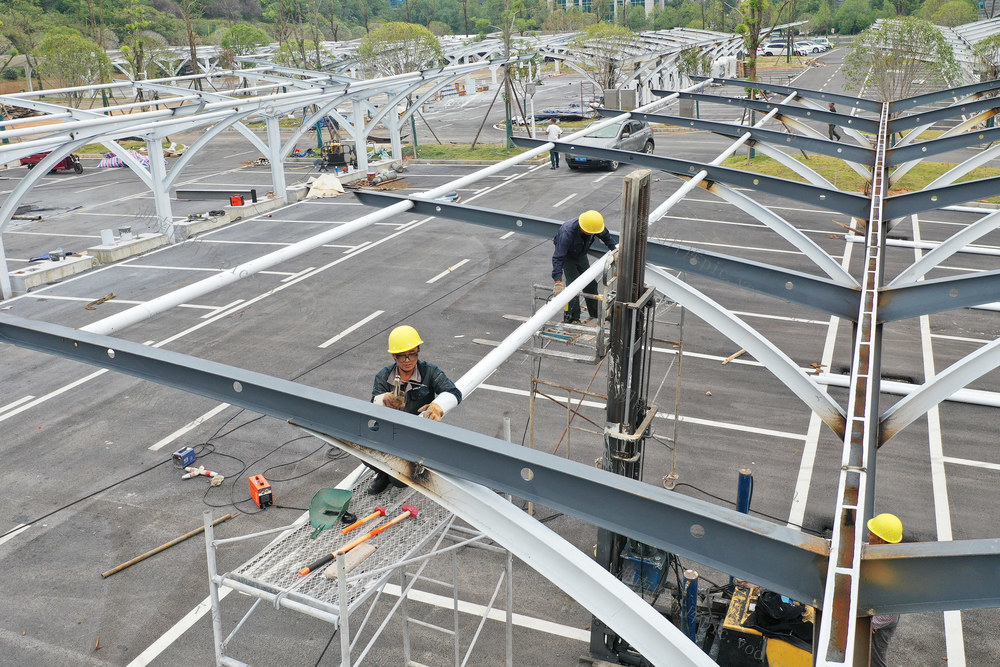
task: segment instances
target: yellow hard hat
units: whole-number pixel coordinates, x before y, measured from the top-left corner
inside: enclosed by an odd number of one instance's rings
[[[869,531],[887,542],[894,544],[899,543],[902,539],[902,524],[899,518],[892,514],[884,513],[874,517],[867,522],[867,526]]]
[[[414,349],[423,343],[417,331],[412,326],[404,325],[393,329],[388,338],[388,352],[391,354],[399,354]]]
[[[589,234],[600,234],[605,228],[604,220],[601,213],[595,210],[588,210],[580,215],[578,221],[580,226],[583,231]]]

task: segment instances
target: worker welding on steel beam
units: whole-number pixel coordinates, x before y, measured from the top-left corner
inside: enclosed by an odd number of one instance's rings
[[[872,633],[870,657],[870,667],[887,667],[887,659],[889,644],[898,624],[900,618],[900,614],[873,615],[871,623]],[[886,544],[896,544],[902,541],[903,533],[903,527],[899,518],[892,514],[884,513],[874,517],[867,522],[869,544],[873,545]]]
[[[554,238],[555,249],[552,258],[552,277],[554,281],[553,297],[562,292],[564,288],[564,272],[566,282],[572,282],[587,270],[590,264],[586,254],[597,237],[611,251],[616,250],[616,245],[606,228],[602,214],[595,210],[588,210],[575,219],[563,223]],[[581,310],[578,298],[573,298],[569,303],[563,322],[580,325]],[[587,311],[592,319],[598,317],[598,304],[596,298],[586,297]],[[597,294],[598,288],[596,280],[585,287],[583,292],[589,294]]]
[[[434,402],[434,398],[443,393],[452,393],[460,403],[463,394],[440,368],[430,363],[417,359],[423,342],[415,328],[405,325],[394,328],[388,337],[388,352],[394,357],[394,363],[380,370],[375,376],[371,399],[373,403],[413,414],[418,414],[435,421],[440,421],[444,413],[440,405]],[[379,471],[369,490],[371,494],[380,493],[387,488],[391,481],[398,486],[403,486],[385,473]]]

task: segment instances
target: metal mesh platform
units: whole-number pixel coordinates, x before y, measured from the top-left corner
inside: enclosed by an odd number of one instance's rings
[[[409,489],[392,487],[378,495],[368,495],[367,489],[375,474],[367,471],[353,485],[354,496],[348,510],[360,518],[369,515],[379,506],[386,507],[386,517],[380,521],[374,520],[345,535],[340,533],[340,525],[324,530],[315,540],[309,538],[313,530],[306,513],[252,558],[232,571],[221,576],[220,584],[225,585],[235,582],[339,616],[342,609],[337,580],[324,577],[325,565],[303,577],[297,573],[300,569],[402,512],[401,504],[412,504],[420,510],[418,516],[408,518],[374,537],[370,543],[378,547],[375,552],[351,571],[347,584],[346,608],[351,611],[367,599],[392,572],[390,568],[415,555],[436,535],[445,528],[453,514]],[[363,573],[378,571],[372,577],[365,577]]]

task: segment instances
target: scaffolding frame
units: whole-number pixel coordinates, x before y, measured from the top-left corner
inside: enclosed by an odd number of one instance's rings
[[[372,569],[356,568],[355,573],[349,573],[345,554],[339,554],[333,564],[337,571],[336,581],[326,586],[326,594],[302,591],[306,583],[324,576],[320,570],[301,577],[291,585],[277,586],[264,579],[240,573],[286,548],[280,559],[293,560],[303,534],[312,531],[307,512],[290,525],[231,538],[215,539],[211,509],[204,512],[206,548],[215,658],[215,664],[230,667],[250,667],[246,663],[225,654],[227,647],[263,602],[270,602],[275,608],[292,610],[331,624],[340,636],[341,667],[361,665],[398,611],[401,620],[403,665],[419,665],[412,660],[411,627],[424,628],[452,638],[454,667],[465,667],[469,662],[481,633],[503,589],[506,615],[506,666],[513,667],[513,556],[508,550],[482,541],[489,538],[480,531],[456,525],[456,516],[435,505],[444,518],[422,534],[398,561]],[[458,579],[458,550],[466,547],[477,548],[504,555],[504,563],[491,597],[479,618],[479,622],[463,654]],[[411,592],[430,592],[414,588],[418,580],[449,590],[452,598],[453,628],[447,628],[413,617],[408,604]],[[263,550],[232,571],[220,573],[217,564],[218,547],[269,535],[277,535]],[[228,635],[224,633],[220,590],[223,586],[256,598]],[[432,559],[450,553],[452,582],[425,577],[422,573]],[[381,598],[395,594],[386,591],[393,581],[397,582],[400,593],[361,648],[366,632],[375,621],[375,613]],[[356,487],[365,470],[359,467],[338,488]],[[351,621],[351,616],[363,612],[363,616],[356,626]]]

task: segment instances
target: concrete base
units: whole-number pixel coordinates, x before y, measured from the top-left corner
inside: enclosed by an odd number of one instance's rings
[[[92,268],[95,263],[95,258],[89,255],[82,255],[78,257],[67,257],[59,261],[41,261],[33,263],[25,268],[10,272],[10,277],[13,295],[15,296],[27,293],[30,288],[50,283],[72,275],[86,271]]]
[[[201,218],[190,219],[183,221],[175,222],[173,227],[176,242],[183,241],[197,234],[212,230],[230,223],[231,219],[227,212],[219,216],[205,216]]]
[[[244,218],[249,217],[270,211],[286,205],[285,199],[281,198],[273,198],[269,199],[260,199],[255,203],[246,203],[242,206],[225,206],[221,208],[229,215],[230,222],[234,222]]]
[[[167,234],[155,233],[141,233],[138,237],[127,241],[119,241],[110,245],[100,245],[88,248],[87,252],[95,258],[98,264],[107,264],[149,251],[167,244],[168,240]]]

